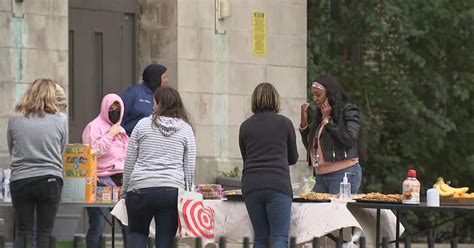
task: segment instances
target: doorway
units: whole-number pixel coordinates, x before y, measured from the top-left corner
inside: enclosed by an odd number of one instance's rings
[[[82,132],[86,125],[99,114],[101,101],[104,95],[111,93],[121,94],[126,88],[137,80],[137,76],[135,68],[135,26],[136,0],[101,1],[85,0],[69,0],[69,9],[69,143],[81,143]]]

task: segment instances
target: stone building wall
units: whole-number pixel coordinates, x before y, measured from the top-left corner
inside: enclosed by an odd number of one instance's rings
[[[65,86],[67,93],[68,77],[68,45],[67,41],[68,27],[68,1],[60,0],[45,0],[25,1],[21,4],[11,0],[1,0],[0,6],[0,131],[0,167],[8,167],[9,161],[8,150],[6,142],[6,132],[8,115],[31,82],[40,77],[53,79]]]
[[[139,7],[137,17],[137,57],[138,71],[140,76],[145,67],[151,63],[160,63],[166,65],[171,86],[177,86],[177,38],[177,0],[138,0]]]
[[[0,168],[8,168],[10,163],[6,138],[7,122],[9,114],[28,86],[37,78],[51,78],[65,86],[67,93],[68,77],[68,1],[62,0],[37,0],[20,3],[10,0],[0,0],[0,7]],[[12,222],[12,208],[3,208],[0,212],[0,218],[4,218],[7,227]],[[11,239],[13,230],[5,227],[5,233],[7,240]]]
[[[255,86],[262,81],[268,81],[276,86],[282,97],[282,113],[290,118],[296,127],[299,122],[299,105],[306,99],[306,0],[229,0],[231,16],[217,22],[215,16],[215,0],[138,0],[137,29],[137,69],[140,73],[148,63],[161,63],[167,65],[171,85],[179,89],[196,126],[198,149],[197,182],[212,182],[220,171],[225,171],[241,164],[238,142],[238,129],[241,122],[251,115],[250,106],[250,96]],[[0,130],[6,130],[7,116],[29,83],[39,77],[53,78],[67,86],[68,72],[68,46],[67,42],[68,22],[68,1],[58,0],[38,0],[19,3],[10,0],[0,1],[0,118]],[[267,51],[265,56],[253,56],[252,51],[252,11],[263,11],[266,16],[266,39]],[[299,178],[301,174],[309,174],[304,164],[305,153],[298,135],[297,140],[299,147],[301,163],[292,170],[293,178]],[[9,163],[5,132],[0,134],[0,166],[7,167]]]
[[[220,171],[229,171],[235,166],[242,166],[238,140],[239,125],[251,115],[250,104],[250,97],[256,85],[264,81],[273,83],[282,97],[282,113],[292,120],[296,128],[299,123],[299,110],[306,97],[306,0],[287,0],[283,1],[267,0],[230,0],[230,17],[217,21],[215,20],[215,0],[178,0],[177,27],[177,62],[178,88],[194,120],[197,132],[198,156],[196,182],[212,182]],[[252,52],[252,15],[253,11],[263,11],[266,16],[266,42],[267,50],[265,56],[254,56]],[[292,168],[292,176],[295,180],[311,173],[304,162],[306,153],[302,145],[300,136],[297,132],[297,139],[301,161],[298,166]]]

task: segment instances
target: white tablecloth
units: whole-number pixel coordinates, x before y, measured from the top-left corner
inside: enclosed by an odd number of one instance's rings
[[[309,242],[315,237],[322,237],[330,233],[337,233],[340,229],[344,229],[344,241],[355,241],[362,235],[366,236],[367,247],[374,247],[375,233],[375,210],[369,209],[359,209],[351,211],[347,208],[345,203],[293,203],[292,208],[290,232],[289,237],[296,237],[298,244]],[[204,206],[213,208],[215,212],[215,232],[216,240],[225,236],[228,243],[242,243],[243,238],[247,237],[253,240],[253,229],[244,203],[236,201],[208,200],[204,200]],[[390,210],[382,210],[381,215],[381,235],[387,237],[394,238],[395,234],[395,216]],[[118,204],[111,213],[124,224],[128,224],[125,204]],[[150,228],[150,234],[154,236],[155,227],[152,221]],[[322,243],[323,246],[335,246],[332,241],[327,244]],[[401,225],[400,234],[405,230]]]
[[[298,243],[310,242],[315,237],[320,237],[338,230],[342,228],[346,229],[344,233],[346,240],[351,240],[351,234],[354,230],[354,237],[361,233],[362,229],[359,223],[343,203],[292,203],[292,209],[290,231],[289,237],[296,237]],[[215,214],[215,233],[217,238],[224,235],[229,243],[241,243],[244,237],[249,237],[252,241],[253,235],[253,230],[244,202],[228,201],[204,201],[204,205],[214,208]]]

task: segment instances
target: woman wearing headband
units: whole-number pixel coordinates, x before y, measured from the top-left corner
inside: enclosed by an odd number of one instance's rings
[[[314,168],[316,176],[316,185],[313,191],[318,192],[335,194],[339,193],[339,185],[343,178],[345,173],[349,173],[352,193],[357,193],[361,183],[362,177],[362,172],[358,157],[358,143],[360,127],[360,112],[357,106],[349,102],[347,95],[337,79],[333,76],[325,75],[317,78],[312,84],[311,91],[312,89],[313,99],[317,107],[316,111],[312,120],[308,123],[308,111],[309,103],[305,103],[301,105],[301,116],[300,131],[304,145],[309,153],[309,162]]]

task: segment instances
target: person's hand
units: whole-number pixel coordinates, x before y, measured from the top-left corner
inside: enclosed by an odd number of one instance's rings
[[[308,109],[310,104],[308,103],[303,103],[301,106],[301,116],[300,127],[303,128],[307,126],[308,124]]]
[[[126,195],[126,192],[122,192],[122,190],[119,195],[119,200],[124,199],[125,199]]]
[[[326,99],[324,103],[320,106],[320,108],[322,115],[323,120],[331,116],[331,114],[332,108],[327,99]]]
[[[122,129],[119,124],[116,124],[114,125],[110,128],[108,133],[111,138],[113,138],[121,133],[122,133]]]

